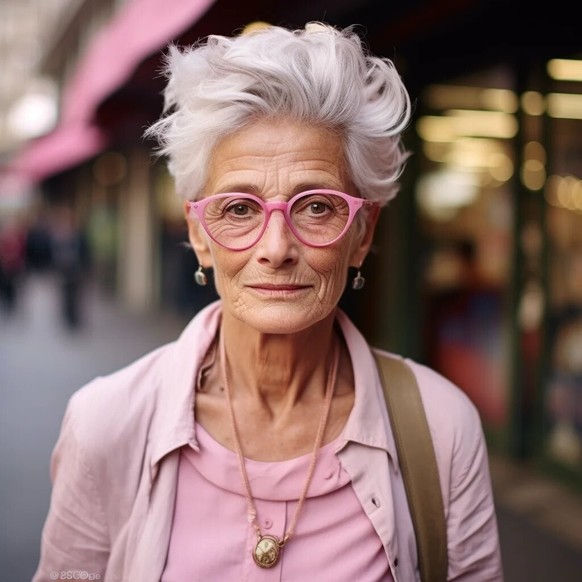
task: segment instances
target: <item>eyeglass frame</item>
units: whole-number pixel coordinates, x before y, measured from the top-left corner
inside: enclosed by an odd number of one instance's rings
[[[350,228],[359,210],[365,206],[371,207],[376,206],[377,202],[353,196],[343,192],[327,189],[311,189],[297,194],[286,201],[266,201],[255,195],[248,193],[236,192],[218,193],[198,200],[187,201],[188,217],[198,219],[204,230],[215,243],[229,250],[236,251],[242,251],[247,250],[257,244],[262,237],[268,225],[272,212],[278,210],[282,212],[286,223],[292,233],[301,243],[314,248],[320,248],[330,246],[342,238]],[[262,208],[265,214],[265,219],[258,235],[252,243],[240,248],[232,248],[219,241],[212,235],[204,217],[204,209],[210,202],[219,198],[225,198],[234,196],[254,201]],[[320,193],[319,194],[340,196],[348,205],[349,213],[346,224],[340,234],[328,243],[311,243],[305,240],[297,231],[293,224],[290,214],[290,208],[299,198]]]

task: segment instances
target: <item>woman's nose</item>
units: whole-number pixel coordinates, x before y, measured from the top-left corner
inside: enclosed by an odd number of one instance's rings
[[[257,245],[257,251],[259,254],[259,260],[270,263],[274,268],[285,263],[292,263],[296,261],[298,256],[298,246],[299,242],[291,230],[282,211],[274,210],[271,214],[264,232]]]

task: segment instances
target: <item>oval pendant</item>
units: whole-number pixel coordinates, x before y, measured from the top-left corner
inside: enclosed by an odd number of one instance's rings
[[[279,541],[275,536],[265,535],[260,537],[255,547],[253,554],[253,559],[258,566],[264,568],[270,568],[276,565],[279,560],[281,551],[281,545]]]

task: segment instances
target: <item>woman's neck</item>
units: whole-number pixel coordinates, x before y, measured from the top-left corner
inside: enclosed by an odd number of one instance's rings
[[[335,312],[309,329],[293,334],[264,334],[248,326],[239,320],[224,314],[220,331],[224,335],[227,363],[226,369],[233,400],[240,398],[251,399],[275,415],[283,414],[291,409],[297,402],[323,398],[328,375],[330,371],[333,349]]]

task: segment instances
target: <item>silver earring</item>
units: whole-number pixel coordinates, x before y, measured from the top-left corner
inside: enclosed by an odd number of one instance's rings
[[[357,274],[352,281],[352,288],[355,290],[360,290],[364,287],[365,283],[365,278],[362,276],[360,271],[358,270]]]
[[[206,275],[202,266],[199,266],[198,270],[194,273],[194,279],[196,283],[197,284],[201,286],[205,286],[208,284],[208,280],[207,275]]]

